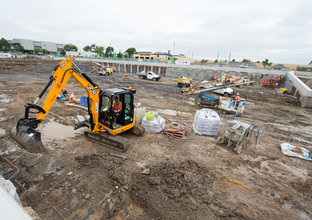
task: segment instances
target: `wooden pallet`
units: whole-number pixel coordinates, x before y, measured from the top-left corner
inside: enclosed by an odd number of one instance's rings
[[[173,131],[166,128],[162,130],[162,134],[166,134],[167,135],[179,137],[183,138],[185,135],[186,129],[181,131]]]

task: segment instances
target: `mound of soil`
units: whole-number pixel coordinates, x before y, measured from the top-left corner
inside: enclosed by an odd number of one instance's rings
[[[130,189],[130,196],[133,202],[140,207],[147,213],[149,218],[172,219],[204,219],[208,216],[213,218],[224,217],[232,217],[239,218],[240,216],[222,205],[218,200],[218,195],[211,190],[213,184],[218,178],[215,174],[211,173],[208,169],[199,165],[195,162],[191,160],[187,160],[177,164],[173,163],[163,163],[151,168],[151,175],[139,174],[133,174]]]

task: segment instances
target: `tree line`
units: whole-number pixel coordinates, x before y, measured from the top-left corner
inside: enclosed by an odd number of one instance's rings
[[[96,56],[103,57],[109,57],[126,58],[130,58],[134,55],[133,54],[137,53],[136,49],[133,47],[128,48],[125,52],[126,53],[114,53],[114,48],[110,46],[106,47],[99,45],[91,44],[93,45],[87,45],[82,49],[86,52],[93,52],[98,55]],[[0,51],[5,52],[20,52],[24,53],[25,51],[24,47],[18,44],[13,47],[11,45],[6,39],[2,37],[0,40]],[[62,55],[66,55],[66,52],[71,51],[78,51],[78,47],[76,45],[70,44],[65,44],[60,53]],[[50,51],[46,50],[47,49],[35,47],[34,49],[34,53],[37,54],[41,52],[44,54],[50,54]]]
[[[92,44],[93,45],[88,45],[82,48],[86,52],[93,52],[97,54],[97,56],[104,57],[111,57],[115,56],[114,52],[114,48],[110,46],[106,47],[106,50],[104,46],[103,46]],[[120,52],[116,54],[117,58],[124,58],[122,57],[128,58],[132,57],[133,54],[137,53],[136,49],[132,47],[126,50],[124,54],[120,53]]]
[[[269,59],[265,59],[265,60],[261,62],[264,67],[270,67],[272,64],[272,62],[269,62]],[[252,63],[254,62],[249,59],[244,59],[240,62],[243,63],[247,63],[245,64]],[[208,63],[209,61],[208,59],[205,59],[201,60],[201,63]],[[214,63],[218,63],[220,62],[217,58],[214,62]],[[237,62],[234,58],[233,60],[228,63]],[[255,63],[260,63],[260,61],[256,61]],[[227,63],[225,62],[229,62],[226,60],[224,61],[223,62]],[[312,60],[311,63],[312,65]]]
[[[24,48],[20,45],[15,45],[12,49],[10,44],[5,38],[1,38],[0,41],[0,51],[7,52],[11,51],[14,52],[24,52]]]

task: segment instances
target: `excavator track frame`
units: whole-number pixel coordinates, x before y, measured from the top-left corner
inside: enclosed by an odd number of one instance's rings
[[[95,132],[85,131],[84,134],[87,140],[91,140],[90,141],[112,149],[116,150],[120,152],[124,152],[128,149],[130,144],[128,140],[128,139],[125,138],[119,135],[118,136],[109,134],[108,132],[103,132],[97,133]]]

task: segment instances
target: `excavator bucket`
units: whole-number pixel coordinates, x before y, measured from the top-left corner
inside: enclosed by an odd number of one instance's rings
[[[41,133],[37,131],[32,127],[31,126],[19,123],[21,121],[19,121],[17,125],[13,127],[10,134],[11,136],[21,147],[29,152],[34,153],[42,153],[47,152],[47,151],[42,142],[41,137]]]

